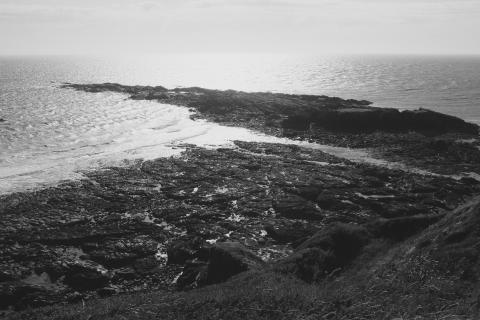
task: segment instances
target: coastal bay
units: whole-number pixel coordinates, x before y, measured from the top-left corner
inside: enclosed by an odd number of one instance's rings
[[[479,193],[480,155],[477,126],[454,117],[427,110],[403,111],[371,107],[369,102],[319,96],[209,90],[195,87],[171,89],[143,86],[65,84],[64,88],[93,92],[113,91],[128,94],[130,99],[153,100],[190,109],[194,119],[204,119],[224,125],[242,127],[299,142],[295,144],[235,141],[232,148],[209,149],[192,145],[181,146],[185,149],[179,156],[138,162],[125,167],[112,167],[86,173],[84,179],[36,191],[6,195],[0,198],[1,232],[0,293],[3,308],[22,309],[66,302],[75,302],[123,293],[158,291],[176,298],[184,290],[222,282],[244,271],[291,276],[306,283],[354,279],[358,260],[366,264],[384,258],[395,264],[398,260],[392,252],[408,242],[424,236],[452,217],[451,212]],[[373,158],[384,161],[377,164],[353,160],[312,148],[316,144],[366,151]],[[466,297],[451,295],[451,304]],[[474,275],[479,271],[466,264]],[[373,266],[366,275],[374,277]],[[333,311],[327,307],[322,315]],[[452,274],[467,272],[456,270]]]

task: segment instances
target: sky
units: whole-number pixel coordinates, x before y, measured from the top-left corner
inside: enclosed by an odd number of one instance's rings
[[[143,0],[0,0],[0,54],[97,54],[178,53],[252,53],[379,54],[480,54],[480,0]]]

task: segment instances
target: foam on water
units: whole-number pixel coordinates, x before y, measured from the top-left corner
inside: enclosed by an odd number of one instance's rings
[[[409,167],[405,165],[371,157],[366,150],[336,147],[269,136],[242,128],[223,126],[202,120],[190,120],[191,112],[185,107],[163,104],[154,101],[130,100],[127,95],[116,93],[85,93],[51,86],[40,88],[42,95],[25,95],[24,99],[32,98],[32,101],[22,101],[22,104],[32,104],[33,113],[17,112],[13,105],[9,121],[0,127],[0,148],[0,194],[4,194],[55,185],[62,181],[80,179],[84,177],[83,172],[109,166],[120,166],[130,164],[139,159],[146,160],[177,155],[184,151],[183,144],[192,144],[208,148],[227,147],[235,147],[232,141],[236,140],[290,144],[296,144],[303,147],[315,149],[356,162],[360,162],[423,174],[433,174],[423,170]]]

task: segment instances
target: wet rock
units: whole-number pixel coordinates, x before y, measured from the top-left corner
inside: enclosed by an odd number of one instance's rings
[[[337,222],[368,224],[380,217],[395,218],[420,213],[434,214],[459,204],[466,196],[480,191],[480,185],[468,181],[402,171],[346,161],[310,148],[268,143],[236,142],[238,148],[215,150],[190,146],[178,157],[139,162],[128,167],[111,168],[86,173],[87,179],[37,191],[0,196],[0,271],[5,275],[2,284],[34,274],[48,274],[52,283],[44,285],[47,291],[39,291],[37,301],[44,303],[58,299],[67,302],[69,294],[80,291],[83,297],[97,296],[96,290],[114,285],[120,294],[143,287],[147,290],[172,289],[173,281],[183,268],[185,272],[178,282],[188,287],[201,286],[220,279],[245,268],[224,268],[227,274],[213,280],[209,269],[212,263],[211,248],[218,242],[230,241],[239,242],[269,261],[283,258],[304,241],[310,227],[319,229]],[[312,250],[303,257],[316,255],[324,267],[318,266],[306,278],[317,277],[344,261],[328,246],[303,248]],[[75,271],[68,266],[87,263],[90,267]],[[21,283],[13,281],[12,285],[22,287]],[[309,261],[303,268],[308,269]]]

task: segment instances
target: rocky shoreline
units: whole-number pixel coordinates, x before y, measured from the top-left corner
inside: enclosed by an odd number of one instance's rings
[[[166,89],[162,87],[132,87],[113,84],[91,85],[66,84],[65,87],[91,92],[110,91],[129,93],[132,99],[147,99],[189,107],[195,112],[194,116],[229,125],[241,126],[279,136],[342,147],[366,148],[379,159],[392,160],[432,172],[424,174],[347,160],[307,146],[235,141],[235,148],[208,149],[187,145],[181,156],[137,163],[128,167],[112,168],[86,173],[86,179],[36,191],[0,196],[0,308],[14,310],[78,301],[131,292],[161,290],[168,294],[181,289],[190,289],[221,282],[242,271],[274,268],[276,272],[291,274],[307,282],[319,281],[328,275],[341,273],[370,242],[381,241],[393,246],[436,223],[472,196],[480,194],[480,182],[466,176],[480,173],[480,156],[477,127],[456,118],[425,110],[401,112],[370,107],[369,102],[324,97],[208,90],[199,88]]]
[[[439,173],[459,174],[471,172],[479,174],[480,150],[479,127],[458,118],[425,109],[400,111],[396,109],[372,107],[371,102],[363,100],[343,99],[335,97],[257,92],[250,93],[231,90],[223,91],[206,89],[197,87],[168,89],[161,86],[126,86],[112,83],[98,84],[72,84],[66,83],[62,87],[93,93],[100,92],[116,92],[123,93],[135,100],[153,100],[163,103],[187,107],[193,112],[192,119],[199,118],[229,126],[240,126],[271,135],[333,146],[368,149],[374,156],[391,161],[399,161],[411,166]]]

